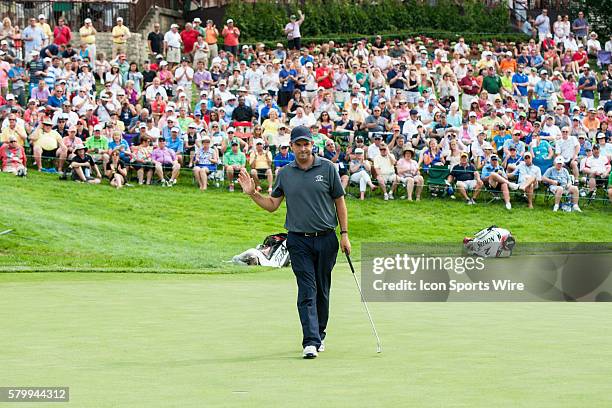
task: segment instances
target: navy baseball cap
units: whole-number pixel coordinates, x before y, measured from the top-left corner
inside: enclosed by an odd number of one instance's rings
[[[296,126],[291,132],[291,143],[293,143],[299,140],[313,141],[312,136],[310,131],[308,127],[302,126]]]

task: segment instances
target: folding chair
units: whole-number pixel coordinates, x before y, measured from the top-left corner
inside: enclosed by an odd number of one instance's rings
[[[445,191],[448,186],[446,182],[450,172],[449,168],[446,166],[430,166],[427,173],[428,176],[425,183],[432,197],[442,197],[445,193]]]

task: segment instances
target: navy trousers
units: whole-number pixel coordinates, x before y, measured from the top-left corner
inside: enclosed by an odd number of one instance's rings
[[[287,240],[287,246],[290,256],[292,268],[295,275],[298,287],[297,307],[302,327],[303,335],[302,347],[313,345],[318,348],[324,338],[329,314],[329,295],[331,283],[331,273],[336,261],[339,246],[337,238],[333,232],[323,236],[315,237],[305,237],[289,232]]]

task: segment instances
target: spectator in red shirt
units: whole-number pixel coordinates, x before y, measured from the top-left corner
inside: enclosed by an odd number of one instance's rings
[[[588,56],[583,44],[580,44],[578,49],[572,56],[572,61],[577,62],[578,66],[583,66],[588,60]]]
[[[232,19],[228,19],[227,24],[222,31],[222,35],[224,38],[224,46],[226,51],[238,56],[239,44],[240,30],[234,26],[234,22]]]
[[[185,28],[180,34],[183,44],[183,52],[184,56],[189,56],[193,52],[194,44],[196,43],[199,32],[196,30],[194,30],[191,23],[186,23]]]
[[[328,60],[326,57],[321,63],[321,65],[316,69],[315,73],[315,77],[319,87],[322,87],[326,89],[331,89],[333,85],[333,78],[334,74],[332,68],[328,66]]]
[[[58,25],[54,28],[53,34],[54,38],[54,44],[58,46],[68,44],[72,38],[72,34],[70,29],[65,23],[64,19],[60,18],[58,21]]]

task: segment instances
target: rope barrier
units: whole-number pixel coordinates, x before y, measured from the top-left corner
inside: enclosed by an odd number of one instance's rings
[[[541,182],[539,184],[539,190],[533,191],[534,202],[537,197],[547,197],[554,198],[554,194],[546,191],[548,187],[545,183]],[[603,197],[597,196],[593,198],[589,198],[588,196],[580,196],[580,199],[587,200],[587,203],[596,202],[605,202],[609,201],[607,197]],[[501,194],[501,190],[483,188],[479,191],[482,193],[490,193]],[[193,168],[185,167],[181,167],[180,172],[183,174],[190,173]],[[430,185],[427,182],[427,173],[421,175],[425,178],[424,188],[430,189]],[[217,167],[222,166],[223,168],[216,171],[223,171],[224,175],[222,180],[226,182],[224,167],[225,169],[225,164],[218,164]],[[582,191],[588,193],[588,186],[583,183]],[[156,166],[152,165],[142,165],[153,170],[154,170]],[[608,178],[597,178],[595,180],[607,182]],[[517,194],[515,190],[510,190],[511,197]],[[26,154],[26,157],[33,158],[33,155]],[[596,191],[603,189],[599,185],[596,189]],[[103,178],[105,178],[103,168],[101,171]],[[612,187],[612,185],[603,188],[605,192],[607,188]],[[131,167],[129,163],[125,163],[126,167]],[[442,189],[447,186],[437,185]],[[398,185],[404,187],[403,183],[398,183]],[[377,183],[376,178],[371,181]],[[575,185],[581,190],[580,185]],[[55,160],[57,159],[47,158],[50,160]],[[415,183],[415,189],[418,187]],[[541,191],[544,187],[545,191]],[[66,161],[70,161],[67,158]]]

